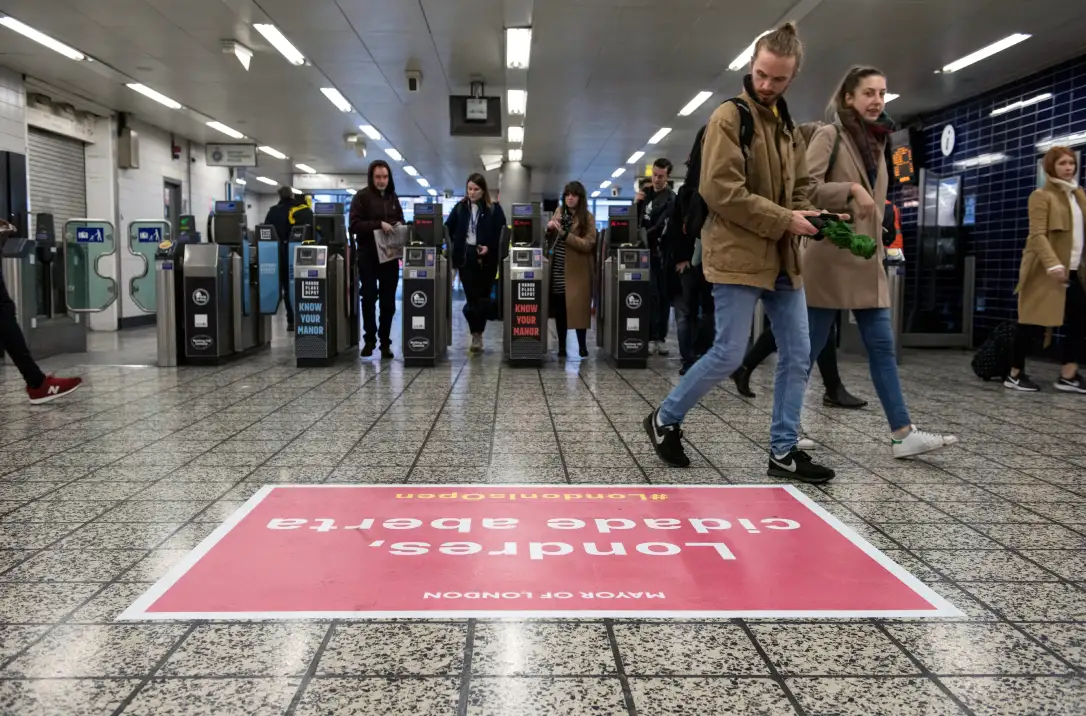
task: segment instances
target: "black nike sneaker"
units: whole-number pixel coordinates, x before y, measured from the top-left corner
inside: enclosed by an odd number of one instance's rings
[[[684,468],[690,466],[690,459],[686,454],[682,442],[683,435],[680,424],[664,425],[658,425],[658,408],[643,420],[643,426],[650,439],[659,458],[670,465]]]
[[[835,471],[829,468],[815,464],[807,453],[794,447],[788,454],[781,458],[771,455],[769,461],[768,476],[780,479],[797,481],[812,484],[824,484],[835,478]]]

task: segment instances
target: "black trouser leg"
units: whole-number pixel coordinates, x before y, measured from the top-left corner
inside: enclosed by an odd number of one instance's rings
[[[364,343],[374,345],[377,341],[377,325],[375,313],[378,300],[378,274],[379,264],[366,262],[359,265],[360,281],[360,292],[361,312],[364,331]]]
[[[581,352],[587,352],[587,329],[576,329],[576,332],[579,348]]]
[[[1076,272],[1071,272],[1066,297],[1063,331],[1064,337],[1062,354],[1064,364],[1077,364],[1082,365],[1086,360],[1084,353],[1086,349],[1086,292],[1079,280]]]
[[[398,261],[393,260],[380,264],[378,273],[380,312],[380,320],[378,337],[382,346],[387,346],[391,344],[390,336],[396,310],[396,294],[399,281],[399,268]]]
[[[556,332],[558,339],[558,347],[560,352],[565,351],[566,340],[568,328],[566,309],[565,294],[551,294],[550,299],[550,312],[555,321]]]
[[[33,359],[17,320],[16,307],[7,290],[1,273],[0,275],[0,346],[20,372],[29,388],[38,388],[43,383],[46,377]]]
[[[294,321],[294,313],[293,306],[290,299],[290,287],[294,277],[290,275],[289,268],[289,259],[286,244],[281,244],[279,248],[279,275],[280,295],[285,305],[286,313],[288,324],[293,325]]]
[[[823,381],[826,393],[832,393],[838,389],[842,383],[839,372],[836,353],[837,333],[836,324],[831,330],[827,341],[817,360],[817,364]]]
[[[704,278],[703,272],[700,266],[695,268],[699,277],[700,303],[701,312],[698,322],[698,328],[695,341],[695,356],[700,357],[710,350],[715,339],[715,304],[712,292],[712,286]]]
[[[1027,358],[1031,347],[1038,333],[1043,333],[1043,327],[1023,324],[1018,324],[1015,337],[1012,353],[1011,368],[1020,371],[1024,371]]]
[[[460,271],[460,275],[465,294],[465,304],[463,312],[472,334],[480,334],[484,332],[490,311],[491,295],[496,268],[492,265],[469,260]]]
[[[771,326],[765,328],[749,349],[743,361],[743,365],[749,372],[753,372],[766,358],[777,350],[775,339]]]

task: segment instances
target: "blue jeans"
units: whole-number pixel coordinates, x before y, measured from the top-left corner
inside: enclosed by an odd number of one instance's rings
[[[802,406],[810,367],[810,343],[805,295],[802,289],[796,291],[787,275],[778,278],[774,292],[748,286],[725,284],[713,284],[715,309],[716,335],[712,348],[695,363],[660,406],[659,419],[662,424],[680,423],[697,402],[718,384],[731,376],[741,363],[748,345],[756,302],[760,297],[774,328],[779,351],[770,437],[772,453],[783,456],[796,446]]]
[[[902,391],[897,368],[895,347],[889,309],[883,308],[853,310],[868,355],[870,375],[892,431],[908,427],[912,424]],[[824,347],[837,314],[837,309],[809,308],[811,359],[812,363]]]

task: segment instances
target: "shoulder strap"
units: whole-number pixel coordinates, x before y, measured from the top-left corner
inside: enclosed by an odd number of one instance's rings
[[[832,125],[835,132],[835,137],[833,146],[825,174],[828,177],[834,167],[841,143],[841,133],[840,128],[835,124]]]
[[[755,132],[753,112],[745,100],[739,97],[734,97],[725,101],[733,103],[737,107],[740,119],[740,146],[746,159],[749,155],[750,148]]]

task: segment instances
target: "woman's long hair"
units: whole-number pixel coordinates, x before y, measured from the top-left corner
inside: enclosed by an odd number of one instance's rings
[[[467,183],[473,183],[481,189],[483,197],[484,207],[489,210],[493,206],[485,177],[479,173],[472,173],[467,179],[465,185],[465,196],[467,196]]]
[[[578,197],[578,204],[574,214],[574,219],[581,230],[587,229],[591,223],[587,203],[587,196],[585,188],[579,181],[572,181],[565,186],[562,196],[562,206],[564,211],[568,210],[565,201],[567,195],[572,194]]]
[[[885,77],[884,73],[875,67],[867,66],[853,66],[844,76],[837,89],[827,105],[826,112],[827,121],[832,123],[836,118],[838,113],[847,109],[847,95],[854,95],[864,79],[874,76]]]

